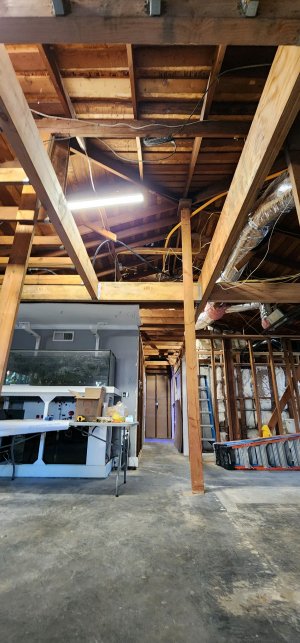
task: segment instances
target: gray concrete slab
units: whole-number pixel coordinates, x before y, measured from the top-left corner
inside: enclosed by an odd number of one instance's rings
[[[147,444],[143,451],[140,470],[129,472],[128,483],[117,500],[113,495],[114,483],[113,475],[107,480],[0,480],[0,639],[6,643],[50,643],[55,642],[108,643],[123,642],[170,643],[285,642],[294,643],[300,639],[299,607],[300,603],[299,579],[300,563],[299,540],[299,473],[228,472],[218,468],[206,457],[206,496],[194,496],[190,493],[188,461],[170,445]]]

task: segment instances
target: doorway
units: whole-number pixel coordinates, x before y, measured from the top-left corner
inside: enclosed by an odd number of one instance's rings
[[[170,439],[171,437],[170,399],[170,380],[168,374],[149,374],[146,378],[146,416],[145,437],[149,439]]]

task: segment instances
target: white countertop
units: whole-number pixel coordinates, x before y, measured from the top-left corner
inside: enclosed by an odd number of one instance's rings
[[[53,394],[53,398],[57,396],[73,397],[71,391],[75,391],[80,393],[84,393],[86,388],[85,386],[72,386],[71,384],[68,386],[40,386],[24,384],[25,385],[17,384],[12,384],[8,385],[3,385],[1,393],[1,397],[12,396],[29,396],[34,397],[46,394],[46,395]],[[105,386],[106,394],[113,394],[121,396],[121,392],[116,387],[110,386]],[[89,387],[87,388],[97,388],[99,387]]]
[[[137,426],[138,422],[129,422],[117,423],[109,422],[105,423],[89,422],[77,422],[66,420],[54,420],[50,421],[39,419],[32,419],[22,420],[13,419],[9,420],[0,420],[0,437],[29,434],[34,433],[41,433],[65,430],[72,426],[83,427],[94,427],[105,428],[110,427],[125,428],[130,428]]]

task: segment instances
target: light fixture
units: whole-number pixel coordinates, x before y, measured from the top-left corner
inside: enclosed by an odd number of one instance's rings
[[[124,205],[137,203],[141,203],[144,201],[144,197],[142,193],[137,193],[128,195],[107,197],[101,197],[92,199],[88,199],[72,201],[68,201],[68,205],[71,211],[95,208],[100,207],[104,207],[118,205]]]

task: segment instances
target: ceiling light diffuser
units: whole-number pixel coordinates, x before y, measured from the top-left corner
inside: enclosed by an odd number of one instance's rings
[[[71,211],[75,211],[79,210],[118,205],[126,205],[130,204],[141,203],[144,201],[144,197],[142,193],[137,193],[135,194],[119,196],[102,197],[91,199],[68,201],[68,205]]]

